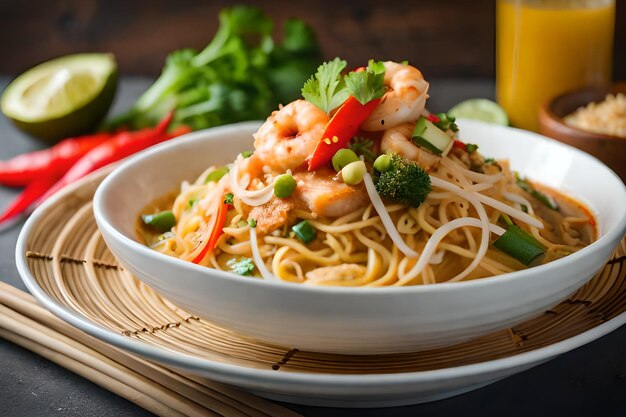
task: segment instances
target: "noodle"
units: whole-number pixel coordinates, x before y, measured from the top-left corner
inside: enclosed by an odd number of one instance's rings
[[[488,163],[478,152],[453,148],[448,155],[436,156],[408,141],[416,161],[423,167],[431,189],[420,204],[410,204],[381,196],[369,161],[361,184],[347,185],[344,177],[327,166],[312,172],[306,170],[304,157],[293,164],[285,158],[272,162],[274,149],[282,147],[283,156],[300,145],[300,132],[272,146],[266,146],[246,158],[240,155],[227,168],[209,167],[192,183],[183,183],[175,199],[157,203],[144,212],[171,209],[177,224],[169,231],[159,234],[143,226],[141,230],[148,245],[159,252],[220,270],[233,271],[232,264],[246,259],[254,264],[254,270],[245,272],[263,279],[311,285],[358,286],[374,287],[436,284],[481,278],[515,271],[529,267],[517,258],[494,247],[494,242],[514,226],[545,249],[545,256],[538,262],[549,262],[579,250],[593,241],[595,232],[593,220],[581,206],[549,190],[544,191],[558,201],[560,208],[555,210],[545,206],[534,195],[519,187],[506,161]],[[279,186],[281,175],[294,178],[294,194],[279,198],[275,188]],[[385,139],[385,132],[369,134],[375,150],[380,149]],[[310,229],[305,240],[292,226],[305,222]],[[210,173],[221,168],[225,173],[219,180],[207,182]],[[274,113],[264,125],[269,131],[277,120]],[[257,132],[255,146],[264,138]],[[392,139],[402,138],[397,129]],[[329,205],[341,209],[324,211]],[[297,128],[289,126],[283,130],[290,132]]]

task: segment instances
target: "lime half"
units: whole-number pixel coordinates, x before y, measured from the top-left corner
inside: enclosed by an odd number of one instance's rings
[[[456,118],[464,118],[477,120],[502,125],[509,125],[507,113],[496,103],[490,100],[482,98],[477,98],[475,99],[468,99],[456,105],[449,110],[448,114]]]
[[[0,102],[2,111],[20,129],[36,137],[51,141],[88,132],[105,116],[113,100],[117,86],[117,68],[113,55],[93,53],[70,55],[51,60],[32,68],[19,76],[5,89]]]

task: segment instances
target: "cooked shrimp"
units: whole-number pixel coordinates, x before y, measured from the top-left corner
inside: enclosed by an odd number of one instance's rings
[[[323,133],[324,128],[330,117],[323,111],[314,105],[304,100],[297,100],[272,113],[254,136],[255,153],[266,166],[279,171],[296,168],[304,164],[306,160],[313,152]]]
[[[389,61],[385,64],[385,74],[384,81],[388,89],[381,102],[371,115],[361,126],[364,131],[381,131],[405,122],[416,121],[425,106],[429,84],[418,69],[412,66]]]
[[[413,143],[411,137],[413,131],[415,127],[415,123],[404,123],[395,127],[386,130],[383,135],[381,142],[381,151],[388,153],[395,153],[407,159],[417,162],[422,168],[427,169],[439,162],[440,157],[435,155]]]
[[[296,190],[294,194],[295,198],[303,202],[312,213],[328,217],[341,217],[369,204],[369,198],[363,184],[356,186],[346,184],[337,180],[333,172],[329,169],[320,169],[312,172],[301,172],[294,174],[297,184]]]

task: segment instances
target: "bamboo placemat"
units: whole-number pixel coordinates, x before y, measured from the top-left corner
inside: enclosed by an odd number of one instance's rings
[[[626,240],[622,241],[612,258],[592,280],[565,301],[538,317],[509,329],[493,333],[468,342],[445,348],[402,354],[353,356],[302,351],[294,347],[272,345],[247,338],[191,314],[173,304],[123,269],[108,249],[97,228],[92,212],[91,200],[95,188],[103,174],[76,188],[47,210],[44,217],[34,228],[27,246],[28,266],[43,289],[60,303],[83,315],[92,321],[127,337],[148,344],[221,363],[286,372],[354,374],[394,373],[431,370],[483,362],[534,350],[572,337],[615,317],[626,310]]]

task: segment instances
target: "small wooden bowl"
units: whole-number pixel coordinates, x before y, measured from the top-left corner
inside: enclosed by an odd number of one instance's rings
[[[619,175],[622,181],[626,182],[626,138],[585,131],[568,125],[564,122],[563,118],[577,109],[591,102],[600,102],[609,94],[626,93],[626,81],[603,87],[590,87],[562,94],[548,101],[541,107],[539,116],[540,120],[540,133],[582,150],[596,157],[602,161]]]

